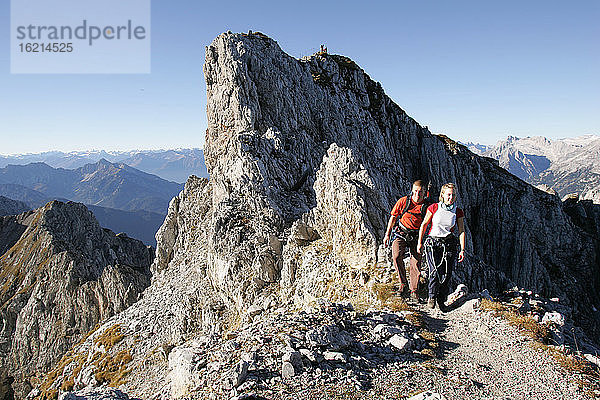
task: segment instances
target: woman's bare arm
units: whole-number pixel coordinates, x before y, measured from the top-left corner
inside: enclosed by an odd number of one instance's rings
[[[419,233],[417,247],[417,253],[421,253],[422,244],[422,240],[424,235],[425,230],[427,226],[430,222],[432,218],[433,214],[428,210],[422,223],[419,229]]]
[[[461,250],[460,251],[458,255],[458,262],[462,262],[464,258],[465,246],[465,237],[466,235],[464,229],[464,217],[459,217],[461,218],[457,218],[457,222],[459,235],[459,241]]]

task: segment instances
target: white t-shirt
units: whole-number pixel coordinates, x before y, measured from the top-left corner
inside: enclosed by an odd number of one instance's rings
[[[457,218],[465,217],[462,208],[454,207],[453,211],[450,211],[441,206],[442,202],[438,203],[435,203],[429,206],[427,210],[433,214],[431,221],[431,229],[428,236],[441,237],[445,237],[452,233],[455,227]]]

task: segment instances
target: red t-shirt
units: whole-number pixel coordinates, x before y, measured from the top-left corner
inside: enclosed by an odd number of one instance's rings
[[[409,207],[406,213],[400,217],[400,222],[405,228],[410,229],[419,229],[421,224],[423,220],[421,212],[424,203],[415,204],[409,196],[408,200],[410,203]],[[397,201],[392,210],[390,215],[398,217],[401,214],[405,207],[407,199],[407,196],[404,196]]]

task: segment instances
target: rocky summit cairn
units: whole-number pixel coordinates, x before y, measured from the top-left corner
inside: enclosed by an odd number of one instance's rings
[[[171,201],[165,222],[156,235],[158,243],[151,284],[139,302],[107,320],[82,343],[74,347],[41,385],[39,395],[59,390],[65,382],[74,382],[74,390],[108,383],[140,398],[175,398],[199,392],[208,378],[231,366],[231,374],[223,378],[225,391],[241,385],[254,364],[254,356],[234,360],[242,343],[223,344],[222,356],[206,357],[206,348],[234,338],[238,333],[251,342],[259,339],[243,333],[260,326],[278,326],[274,315],[284,316],[318,303],[322,298],[350,301],[354,306],[367,308],[379,302],[373,290],[390,272],[387,251],[381,245],[390,210],[397,198],[407,193],[414,179],[432,180],[432,197],[436,200],[442,183],[456,182],[460,206],[466,210],[467,258],[456,271],[455,279],[474,289],[488,288],[495,293],[516,285],[561,298],[588,330],[597,329],[598,284],[598,239],[578,228],[562,210],[560,200],[519,180],[488,159],[476,155],[447,137],[432,135],[386,96],[380,84],[375,82],[349,58],[325,53],[297,60],[283,52],[275,41],[259,33],[239,34],[227,33],[218,36],[206,49],[205,75],[208,101],[205,157],[211,180],[190,177],[183,191]],[[280,364],[273,361],[275,377],[293,377],[305,358],[328,357],[330,362],[357,362],[327,345],[340,340],[337,333],[321,345],[313,345],[305,327],[298,327],[299,343],[290,339]],[[359,332],[363,316],[355,315],[330,322],[336,332],[348,329],[354,351],[364,351],[366,345],[393,351]],[[393,348],[408,347],[408,340],[423,345],[407,324],[406,335],[394,339]],[[288,317],[293,321],[305,321],[309,325],[331,317],[328,312]],[[116,370],[102,369],[94,358],[121,360]],[[309,326],[320,333],[314,340],[329,336],[324,327]],[[279,343],[275,332],[270,332],[264,343]],[[405,321],[397,315],[398,325],[383,329],[402,329]],[[118,330],[118,339],[99,349]],[[276,345],[269,360],[278,360]],[[369,317],[384,318],[374,311]],[[324,353],[309,353],[315,347]]]
[[[71,346],[77,342],[100,321],[124,309],[136,301],[140,292],[150,284],[150,265],[153,258],[152,249],[135,240],[103,229],[83,204],[54,201],[41,208],[16,216],[0,218],[0,314],[2,330],[0,334],[1,372],[5,383],[14,380],[13,388],[17,398],[21,398],[31,390],[41,375],[47,373]],[[3,390],[11,390],[3,385]]]

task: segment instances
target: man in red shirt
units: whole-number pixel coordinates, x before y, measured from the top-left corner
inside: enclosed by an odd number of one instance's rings
[[[408,247],[410,252],[410,265],[409,267],[411,299],[417,301],[418,297],[417,293],[420,274],[421,255],[417,252],[416,248],[418,237],[418,232],[421,224],[428,204],[425,200],[425,194],[426,188],[421,180],[418,180],[413,183],[411,194],[403,197],[398,200],[392,210],[384,239],[384,246],[388,246],[391,241],[393,263],[399,277],[401,294],[405,294],[405,292],[410,285],[407,281],[403,258],[406,247]]]

